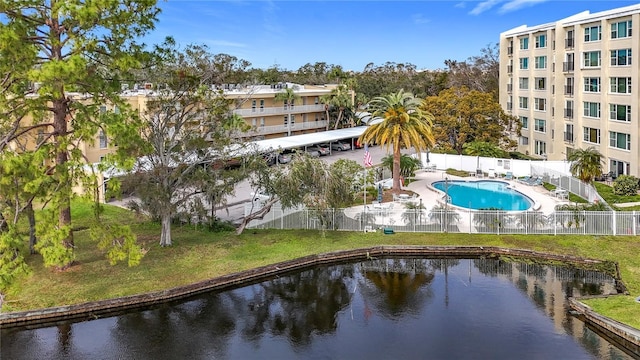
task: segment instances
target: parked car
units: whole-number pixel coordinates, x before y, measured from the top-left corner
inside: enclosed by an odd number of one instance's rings
[[[305,151],[312,157],[320,157],[321,155],[320,151],[317,150],[310,147],[307,147]]]
[[[342,141],[339,141],[331,143],[331,150],[342,151],[350,150],[351,149],[351,145],[349,143]]]
[[[278,156],[278,162],[281,164],[285,164],[290,162],[292,158],[292,154],[290,153],[280,153]]]
[[[319,145],[315,145],[307,147],[307,151],[311,150],[312,151],[316,151],[321,155],[319,156],[324,156],[329,155],[330,152],[328,147],[324,147]]]
[[[275,153],[265,153],[261,155],[269,167],[270,166],[275,165],[276,161],[276,157],[277,158]]]

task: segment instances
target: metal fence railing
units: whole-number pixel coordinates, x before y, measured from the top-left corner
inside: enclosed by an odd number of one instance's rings
[[[603,211],[556,211],[547,215],[538,211],[510,212],[497,210],[483,210],[471,211],[452,209],[444,211],[435,207],[432,211],[412,209],[392,209],[377,211],[365,210],[361,207],[357,208],[320,210],[304,209],[296,211],[284,211],[279,207],[274,207],[269,214],[260,220],[254,220],[249,224],[249,228],[270,229],[305,229],[351,231],[374,231],[383,229],[398,232],[445,232],[503,234],[554,234],[611,235],[637,235],[640,230],[640,212],[634,211],[621,212]]]
[[[591,202],[598,201],[608,206],[607,204],[594,187],[579,180],[579,179],[566,175],[561,172],[539,166],[531,165],[531,175],[534,176],[541,177],[544,182],[550,183],[560,188],[565,189]]]

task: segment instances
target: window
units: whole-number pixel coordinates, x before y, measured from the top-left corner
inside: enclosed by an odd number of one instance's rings
[[[527,50],[529,45],[528,42],[529,38],[528,37],[524,37],[519,39],[520,47],[521,50]]]
[[[585,27],[585,32],[584,41],[586,42],[590,42],[597,41],[601,40],[601,26],[597,25],[599,26]]]
[[[591,143],[600,144],[600,129],[585,127],[583,129],[583,141]]]
[[[265,100],[263,99],[261,99],[260,102],[260,110],[263,111],[264,109]]]
[[[631,137],[629,134],[614,132],[609,132],[609,146],[612,147],[625,150],[630,150],[631,148],[630,147]]]
[[[522,109],[528,109],[528,97],[519,97],[519,108]]]
[[[254,111],[256,110],[256,100],[252,100],[252,104],[251,108],[253,112]]]
[[[118,105],[114,106],[113,110],[114,114],[120,114],[120,110],[118,106],[116,106]]]
[[[528,78],[526,77],[520,77],[519,80],[519,89],[523,90],[527,90],[528,88]]]
[[[611,93],[617,93],[622,94],[631,93],[631,77],[612,77],[614,78],[610,78],[611,83],[610,90]]]
[[[529,145],[529,138],[527,137],[521,136],[519,139],[520,145]]]
[[[574,125],[572,124],[565,124],[564,141],[573,142],[574,140],[573,135],[574,129]]]
[[[284,115],[284,121],[283,123],[285,127],[288,127],[288,115]]]
[[[542,77],[536,77],[535,80],[535,89],[538,90],[546,90],[546,78]]]
[[[544,34],[539,35],[535,36],[535,48],[545,48],[546,46],[546,35]]]
[[[546,109],[546,99],[544,98],[534,98],[534,110],[541,111],[545,111]]]
[[[629,21],[625,21],[614,23],[611,24],[611,38],[614,39],[620,38],[631,37],[632,35],[632,22],[630,19]]]
[[[546,63],[547,57],[545,56],[536,56],[535,59],[535,69],[546,69],[547,65],[546,66],[547,62]]]
[[[588,117],[599,118],[600,118],[601,107],[600,103],[592,102],[584,102],[584,116]]]
[[[524,129],[528,129],[528,117],[524,116],[519,116],[519,119],[522,125],[523,130]]]
[[[564,93],[567,95],[573,95],[574,91],[574,78],[570,77],[572,78],[567,78],[565,84],[565,89]]]
[[[314,104],[317,105],[319,104],[319,97],[316,96],[314,99]]]
[[[536,154],[540,156],[546,156],[546,143],[543,141],[536,140],[535,143],[535,154]]]
[[[585,52],[583,53],[584,63],[583,61],[584,67],[599,67],[601,62],[601,52],[599,51],[592,51],[590,52]]]
[[[252,126],[253,128],[257,127],[257,118],[253,118],[252,121]]]
[[[534,119],[534,126],[535,126],[534,130],[538,132],[542,132],[542,133],[546,132],[546,120],[540,119]]]
[[[528,69],[528,59],[526,56],[525,58],[521,58],[519,59],[519,63],[520,69],[524,70]]]
[[[614,66],[622,66],[631,65],[632,63],[631,53],[631,49],[620,49],[616,50],[612,50],[611,53],[611,65]]]
[[[588,92],[599,93],[601,90],[601,81],[600,77],[585,77],[584,80],[584,92]]]
[[[573,111],[574,107],[573,100],[567,100],[565,101],[565,105],[564,114],[565,118],[572,119],[573,117]]]
[[[262,117],[260,119],[260,127],[264,127],[265,125],[265,119],[266,118]]]
[[[631,121],[631,106],[628,105],[610,104],[610,120],[622,121],[629,122]]]
[[[107,148],[108,144],[108,140],[105,132],[101,129],[99,133],[99,145],[100,149],[104,149]]]

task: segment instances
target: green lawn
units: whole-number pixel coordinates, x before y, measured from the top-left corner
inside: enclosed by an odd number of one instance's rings
[[[619,262],[623,279],[632,295],[603,300],[589,300],[588,304],[603,314],[640,329],[640,319],[637,315],[640,305],[634,302],[634,296],[640,295],[640,237],[626,236],[594,236],[510,235],[419,233],[397,233],[391,236],[380,233],[302,231],[298,230],[248,230],[240,236],[230,233],[215,233],[186,226],[173,228],[174,247],[162,248],[158,246],[160,226],[137,218],[126,210],[108,206],[104,220],[131,224],[139,240],[149,250],[139,266],[130,268],[123,264],[110,266],[104,256],[89,239],[88,230],[79,230],[75,233],[77,264],[67,271],[59,272],[45,268],[38,257],[28,258],[33,271],[9,289],[3,311],[15,311],[78,303],[154,291],[195,282],[239,271],[308,255],[339,250],[384,245],[458,245],[493,246],[528,249],[537,251],[595,258]],[[90,222],[85,217],[92,211],[76,206],[74,228],[81,229]]]

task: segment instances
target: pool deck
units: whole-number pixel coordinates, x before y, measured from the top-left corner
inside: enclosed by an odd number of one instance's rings
[[[540,185],[534,186],[521,183],[516,180],[506,180],[503,178],[489,178],[461,177],[449,175],[442,171],[429,172],[423,171],[416,172],[415,181],[409,184],[405,189],[412,191],[418,194],[423,203],[428,210],[436,204],[442,197],[442,192],[434,190],[431,186],[432,182],[443,181],[446,177],[450,180],[475,181],[483,180],[500,181],[510,184],[510,187],[518,191],[532,199],[535,203],[534,208],[539,211],[547,215],[552,213],[557,205],[570,203],[566,200],[554,197],[554,195]],[[457,208],[459,211],[468,212],[468,210],[461,208]]]
[[[450,180],[473,181],[485,180],[498,181],[508,183],[510,187],[527,196],[534,201],[533,210],[541,212],[546,215],[553,213],[557,205],[568,204],[568,200],[555,197],[552,193],[540,186],[529,185],[521,183],[516,180],[506,180],[502,178],[490,178],[460,177],[447,174],[443,171],[418,171],[413,181],[404,188],[417,194],[417,198],[411,201],[420,201],[428,212],[435,206],[442,203],[443,193],[433,188],[431,184],[438,181],[443,181],[446,177]],[[396,201],[392,202],[379,205],[368,205],[366,211],[378,209],[375,219],[376,224],[388,225],[405,223],[402,219],[402,211],[405,207],[403,201]],[[474,210],[452,206],[460,216],[456,224],[461,232],[472,232],[475,227],[472,223]],[[357,213],[362,212],[363,205],[351,207],[348,211],[349,216],[355,217]]]

